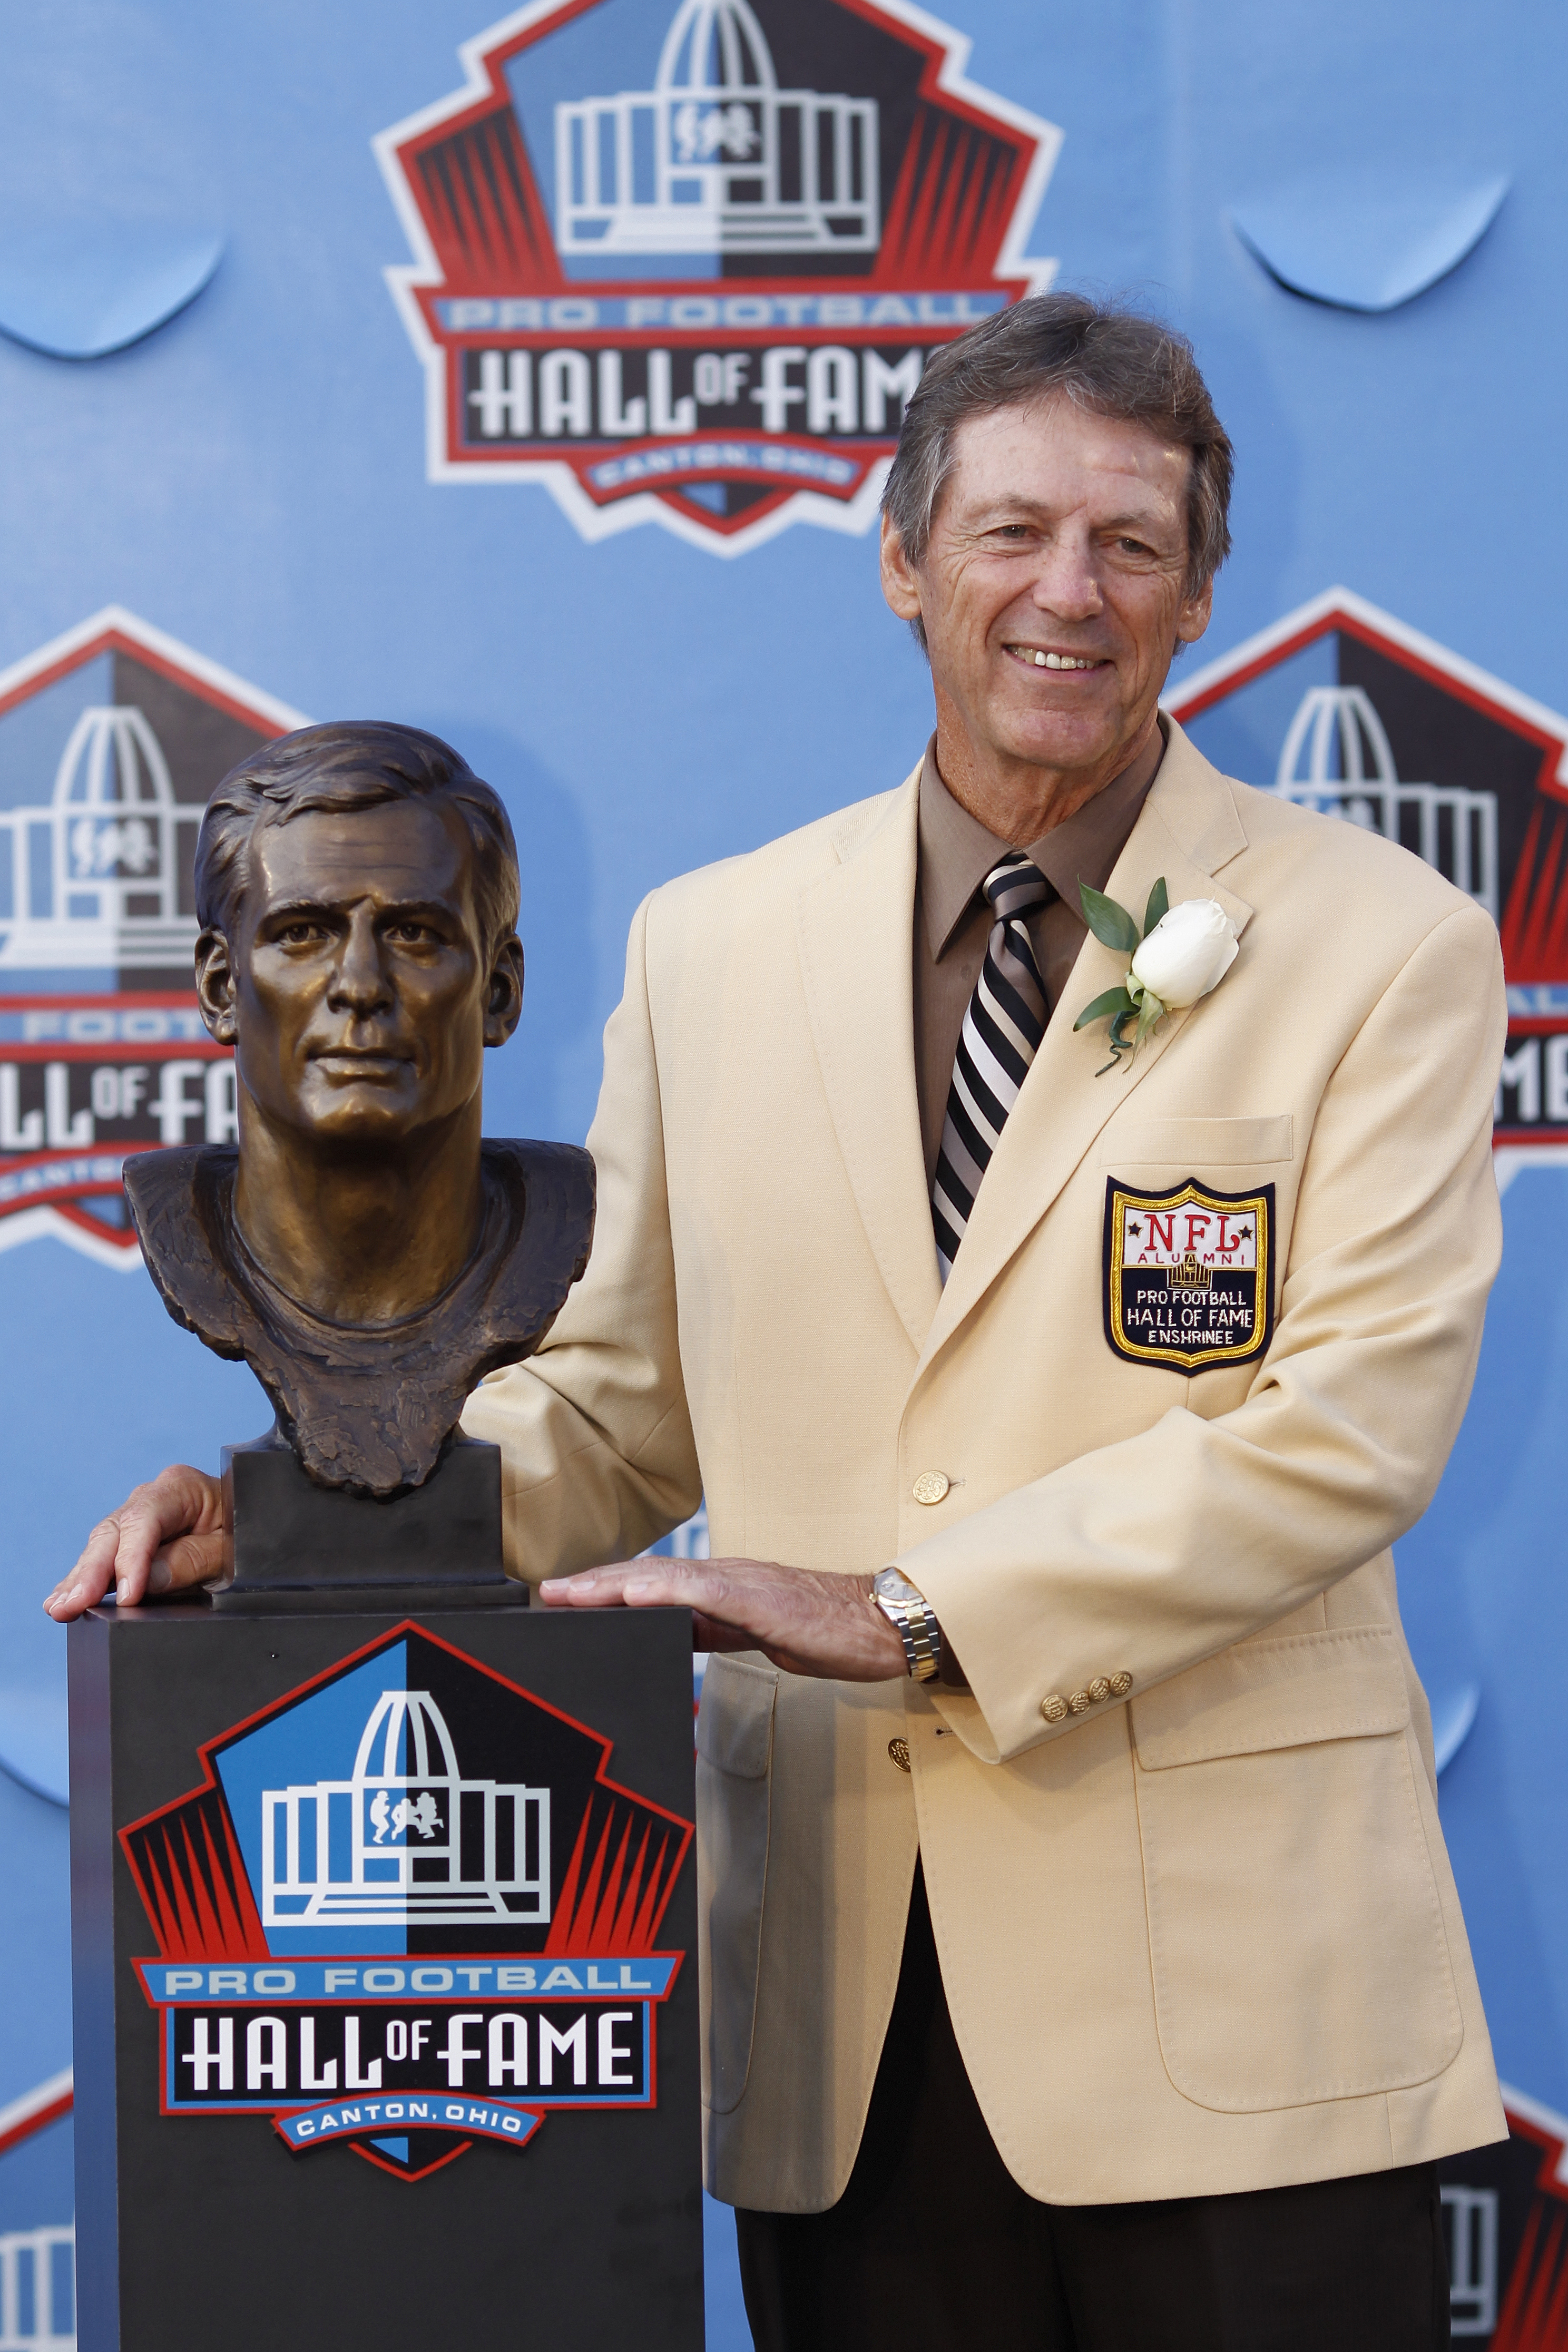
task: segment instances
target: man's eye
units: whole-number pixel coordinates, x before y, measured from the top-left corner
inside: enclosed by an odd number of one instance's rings
[[[289,945],[309,945],[320,941],[325,935],[321,925],[307,922],[298,922],[286,927],[279,935],[281,943]]]
[[[386,935],[389,939],[400,944],[425,945],[436,943],[437,936],[430,927],[414,921],[389,925]]]

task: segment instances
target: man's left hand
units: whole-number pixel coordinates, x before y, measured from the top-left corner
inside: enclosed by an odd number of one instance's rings
[[[871,1577],[832,1574],[740,1559],[685,1561],[649,1557],[546,1582],[540,1587],[542,1602],[553,1607],[683,1606],[694,1611],[694,1645],[711,1651],[760,1650],[775,1664],[792,1673],[837,1680],[878,1681],[904,1676],[908,1665],[900,1635],[871,1597]]]

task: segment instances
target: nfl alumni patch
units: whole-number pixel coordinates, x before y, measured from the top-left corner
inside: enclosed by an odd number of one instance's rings
[[[1103,1244],[1105,1332],[1112,1351],[1130,1361],[1163,1366],[1191,1376],[1205,1370],[1250,1361],[1264,1353],[1272,1332],[1275,1189],[1271,1183],[1244,1194],[1218,1193],[1192,1178],[1177,1188],[1154,1194],[1140,1191],[1114,1178],[1108,1180]]]

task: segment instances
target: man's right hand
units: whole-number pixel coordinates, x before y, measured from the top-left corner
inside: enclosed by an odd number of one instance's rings
[[[95,1527],[77,1564],[42,1604],[56,1622],[67,1622],[102,1601],[112,1585],[119,1603],[130,1604],[207,1581],[222,1573],[223,1565],[222,1488],[220,1480],[188,1465],[174,1465],[134,1490],[126,1502]]]

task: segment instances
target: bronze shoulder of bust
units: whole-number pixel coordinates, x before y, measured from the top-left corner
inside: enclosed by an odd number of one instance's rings
[[[273,1404],[279,1432],[317,1485],[384,1498],[425,1484],[454,1435],[465,1398],[485,1373],[533,1353],[587,1263],[595,1214],[595,1169],[585,1150],[550,1143],[481,1139],[482,1055],[514,1032],[522,1003],[517,852],[502,803],[445,743],[414,730],[365,723],[306,729],[271,744],[225,779],[208,802],[197,852],[197,987],[206,1026],[236,1053],[237,1145],[140,1153],[126,1163],[124,1185],[145,1260],[170,1314],[221,1356],[250,1364]]]
[[[393,1322],[355,1324],[321,1317],[283,1291],[252,1258],[232,1217],[237,1152],[222,1147],[140,1153],[126,1165],[125,1190],[148,1269],[172,1317],[222,1357],[247,1361],[268,1396],[280,1432],[315,1483],[382,1498],[425,1483],[452,1435],[468,1393],[488,1372],[533,1354],[586,1265],[595,1219],[595,1172],[587,1151],[547,1141],[486,1142],[481,1148],[488,1214],[479,1244],[456,1280],[426,1306]]]

